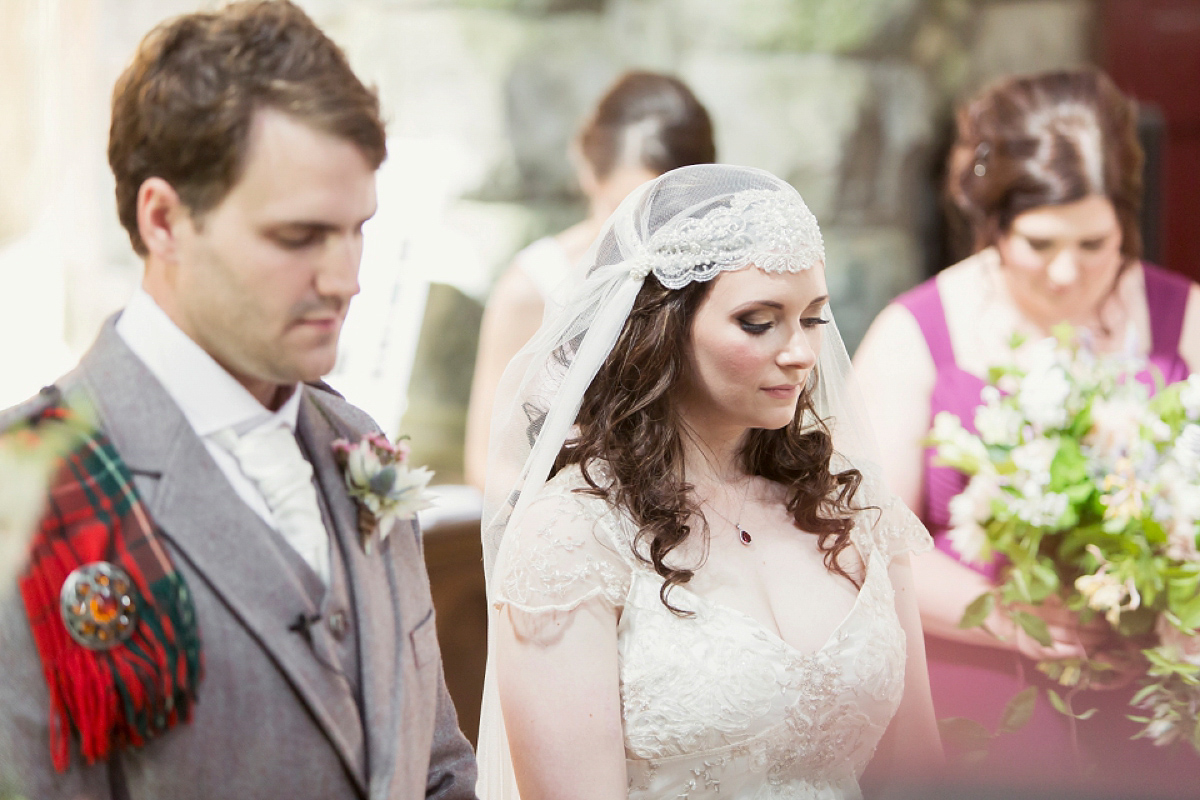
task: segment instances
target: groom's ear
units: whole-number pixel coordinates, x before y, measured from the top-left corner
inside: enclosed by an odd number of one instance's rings
[[[138,232],[149,254],[162,262],[173,262],[177,260],[179,228],[181,224],[192,225],[190,212],[172,185],[161,177],[149,177],[139,187],[136,205]]]

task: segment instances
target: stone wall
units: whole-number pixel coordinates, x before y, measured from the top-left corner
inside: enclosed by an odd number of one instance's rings
[[[424,455],[453,480],[473,351],[469,339],[491,282],[520,245],[579,219],[584,208],[565,156],[569,141],[586,109],[621,71],[634,67],[672,71],[688,81],[713,114],[721,160],[764,167],[791,181],[808,201],[825,230],[834,305],[847,345],[853,349],[872,317],[891,298],[945,262],[935,181],[955,100],[1000,73],[1085,63],[1092,54],[1093,3],[1083,0],[299,0],[345,49],[357,70],[378,87],[395,139],[393,158],[404,159],[406,150],[440,153],[412,175],[413,190],[443,199],[437,223],[406,264],[424,280],[450,284],[455,291],[431,293],[412,380],[417,388],[403,426],[437,445]],[[57,231],[72,231],[72,252],[39,269],[61,276],[60,317],[52,325],[72,352],[82,351],[105,315],[123,302],[140,273],[115,218],[104,154],[108,91],[141,34],[167,15],[215,3],[180,0],[7,0],[0,4],[0,119],[22,121],[0,133],[0,279],[8,288],[32,267],[37,248],[8,252],[38,227],[39,208],[57,208]]]

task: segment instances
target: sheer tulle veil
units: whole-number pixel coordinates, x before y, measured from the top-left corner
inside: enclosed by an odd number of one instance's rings
[[[523,513],[548,478],[561,447],[569,437],[585,392],[613,347],[645,279],[651,274],[668,289],[678,289],[692,282],[712,280],[722,272],[753,266],[771,272],[794,272],[825,264],[824,246],[816,220],[794,187],[762,170],[726,165],[697,165],[673,170],[637,188],[616,210],[585,257],[583,279],[563,285],[549,304],[541,329],[510,363],[499,385],[492,424],[482,526],[485,573],[491,594],[494,567],[508,531],[520,526]],[[815,411],[830,429],[841,466],[856,466],[865,476],[855,504],[883,508],[887,499],[878,468],[870,429],[854,383],[849,358],[829,309],[823,313],[828,320],[812,389]],[[478,744],[480,779],[477,791],[482,800],[518,799],[499,702],[489,633],[489,655]],[[488,616],[492,624],[498,611],[491,607]]]

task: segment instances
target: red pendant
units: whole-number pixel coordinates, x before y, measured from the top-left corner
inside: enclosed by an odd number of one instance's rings
[[[752,540],[750,533],[744,529],[739,526],[738,529],[740,541],[741,541],[743,545],[749,546],[751,544]]]

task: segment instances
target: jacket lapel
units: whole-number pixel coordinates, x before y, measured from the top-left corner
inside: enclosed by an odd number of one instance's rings
[[[384,548],[374,547],[371,556],[366,556],[358,526],[358,505],[347,492],[342,471],[334,459],[332,445],[339,437],[355,443],[363,433],[338,417],[322,399],[319,392],[303,386],[304,394],[298,420],[298,432],[307,449],[341,544],[357,620],[359,656],[367,744],[370,797],[386,796],[393,771],[400,732],[394,727],[398,719],[401,675],[399,669],[400,617],[395,605],[394,575],[389,570]]]
[[[115,332],[115,317],[109,320],[73,377],[85,383],[103,426],[133,474],[153,519],[202,580],[253,635],[305,703],[363,792],[365,787],[362,727],[354,699],[344,684],[319,664],[305,638],[290,628],[301,613],[311,616],[318,612],[311,599],[272,543],[273,531],[241,500],[169,395]],[[205,620],[199,620],[203,638]]]

